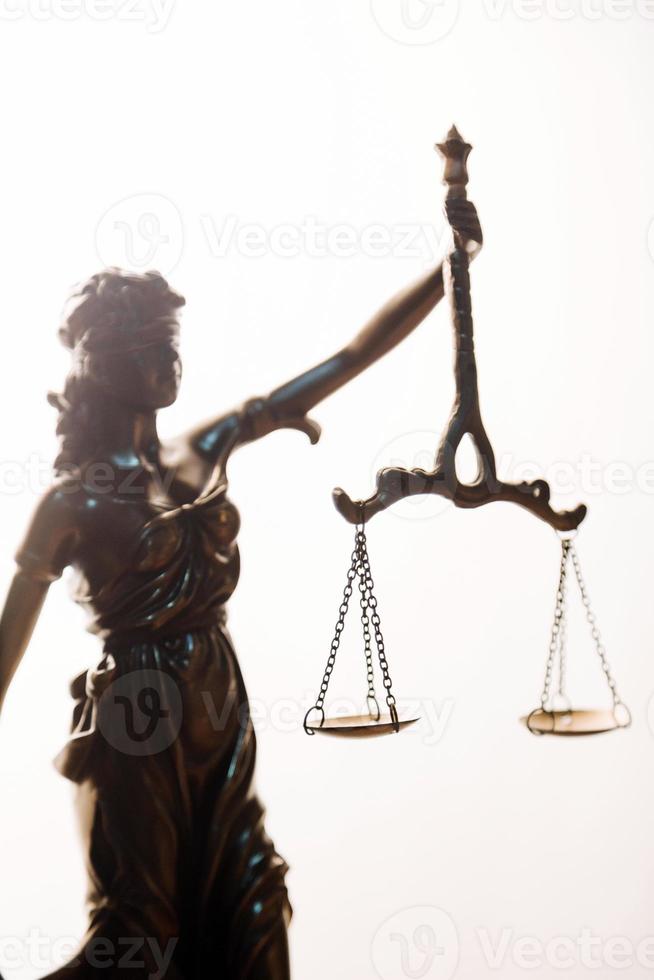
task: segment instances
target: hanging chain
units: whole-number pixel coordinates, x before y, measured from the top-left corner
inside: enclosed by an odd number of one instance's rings
[[[359,578],[359,586],[365,657],[366,661],[367,689],[367,703],[369,713],[375,720],[379,720],[381,714],[375,691],[372,654],[369,610],[371,609],[371,598],[374,599],[368,587],[365,572],[364,563],[367,558],[365,533],[363,529],[356,532],[356,546],[358,557],[357,573]]]
[[[554,709],[550,702],[554,670],[558,657],[558,695],[567,702],[565,690],[567,659],[566,643],[568,566],[571,561],[577,583],[579,588],[587,622],[590,627],[592,639],[611,693],[614,715],[617,708],[622,708],[629,724],[630,715],[619,695],[597,624],[581,569],[579,558],[571,538],[561,540],[562,548],[559,581],[557,589],[555,611],[551,634],[543,688],[541,696],[541,707],[544,712],[551,713]]]
[[[325,670],[316,702],[306,713],[303,726],[306,734],[315,735],[314,726],[309,726],[308,719],[312,712],[317,711],[320,715],[319,728],[323,725],[325,720],[324,703],[338,652],[353,589],[354,580],[358,577],[367,679],[367,701],[369,714],[374,721],[378,721],[381,715],[374,684],[371,625],[374,636],[386,694],[386,701],[394,728],[399,732],[399,721],[385,649],[371,572],[364,524],[356,526],[355,542],[334,634]]]
[[[372,578],[365,532],[362,528],[361,534],[362,560],[362,569],[368,592],[368,600],[371,611],[371,621],[373,626],[379,661],[383,677],[383,684],[386,691],[386,700],[393,723],[397,728],[398,722],[396,700],[392,692],[392,683],[385,651],[385,645],[381,628],[381,622],[377,607],[377,600],[374,594],[374,582]]]
[[[623,704],[617,690],[617,686],[608,661],[605,648],[597,624],[596,617],[590,605],[590,600],[582,573],[578,556],[574,544],[570,543],[570,552],[575,573],[585,611],[587,621],[590,627],[593,640],[611,693],[614,709]]]
[[[357,575],[357,570],[359,563],[359,554],[358,541],[356,538],[355,548],[352,554],[350,566],[347,573],[347,580],[344,588],[343,595],[328,658],[318,697],[315,704],[309,710],[305,716],[303,726],[306,733],[310,735],[316,734],[308,725],[308,719],[311,712],[315,710],[321,714],[320,728],[324,722],[325,718],[324,709],[324,702],[335,663],[345,623],[345,619],[353,591],[353,582]]]
[[[567,550],[565,571],[563,585],[563,592],[560,607],[560,613],[558,635],[558,649],[557,653],[558,667],[558,685],[557,692],[560,702],[569,704],[566,692],[567,670],[567,609],[568,605],[567,596],[567,580],[568,558],[570,554],[570,549]]]
[[[555,613],[551,631],[549,648],[543,688],[541,695],[541,706],[544,712],[548,710],[554,667],[558,651],[560,656],[559,679],[559,692],[562,693],[565,671],[565,650],[567,569],[571,543],[570,539],[563,539],[559,579],[556,595]],[[561,649],[564,653],[561,659]]]

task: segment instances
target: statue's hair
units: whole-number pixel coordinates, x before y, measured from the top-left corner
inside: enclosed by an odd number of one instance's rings
[[[111,409],[111,400],[87,370],[87,357],[81,355],[85,347],[93,347],[94,338],[104,338],[100,350],[111,350],[111,337],[115,337],[118,351],[127,338],[137,339],[140,330],[153,322],[175,317],[175,311],[185,303],[184,298],[172,290],[165,279],[158,272],[133,273],[114,268],[109,268],[93,276],[75,290],[67,302],[59,332],[60,341],[74,354],[74,360],[61,394],[49,393],[48,400],[59,412],[56,432],[60,439],[60,450],[54,464],[55,472],[60,473],[90,462],[96,450],[100,449],[103,420]],[[96,362],[104,355],[95,352]]]

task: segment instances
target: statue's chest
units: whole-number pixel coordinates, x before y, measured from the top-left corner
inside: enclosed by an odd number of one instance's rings
[[[239,513],[233,504],[224,497],[220,500],[207,504],[188,505],[159,513],[142,530],[134,554],[132,566],[135,571],[155,571],[169,565],[186,552],[197,561],[215,561],[222,565],[236,552],[236,541],[240,525]]]

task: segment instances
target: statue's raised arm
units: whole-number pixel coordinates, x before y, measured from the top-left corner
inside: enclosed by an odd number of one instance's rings
[[[313,407],[361,373],[404,340],[425,318],[444,296],[443,267],[439,265],[413,284],[390,299],[347,345],[328,358],[272,391],[266,396],[249,400],[242,407],[201,425],[190,434],[193,447],[208,462],[215,463],[227,445],[232,448],[282,428],[296,428],[307,433],[313,443],[319,439],[320,427],[307,416]],[[451,199],[446,208],[448,219],[470,255],[476,254],[482,243],[481,229],[475,206],[467,200]]]

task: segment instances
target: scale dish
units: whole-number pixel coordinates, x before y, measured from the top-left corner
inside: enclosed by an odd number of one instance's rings
[[[598,734],[628,727],[631,722],[631,717],[627,714],[623,722],[619,720],[612,709],[578,709],[547,711],[539,708],[519,720],[535,735],[580,736]]]
[[[390,714],[383,714],[376,720],[368,715],[344,716],[325,719],[322,725],[318,724],[307,724],[307,728],[314,734],[323,734],[343,738],[372,738],[397,732],[417,722],[419,718],[399,719],[397,729]]]

